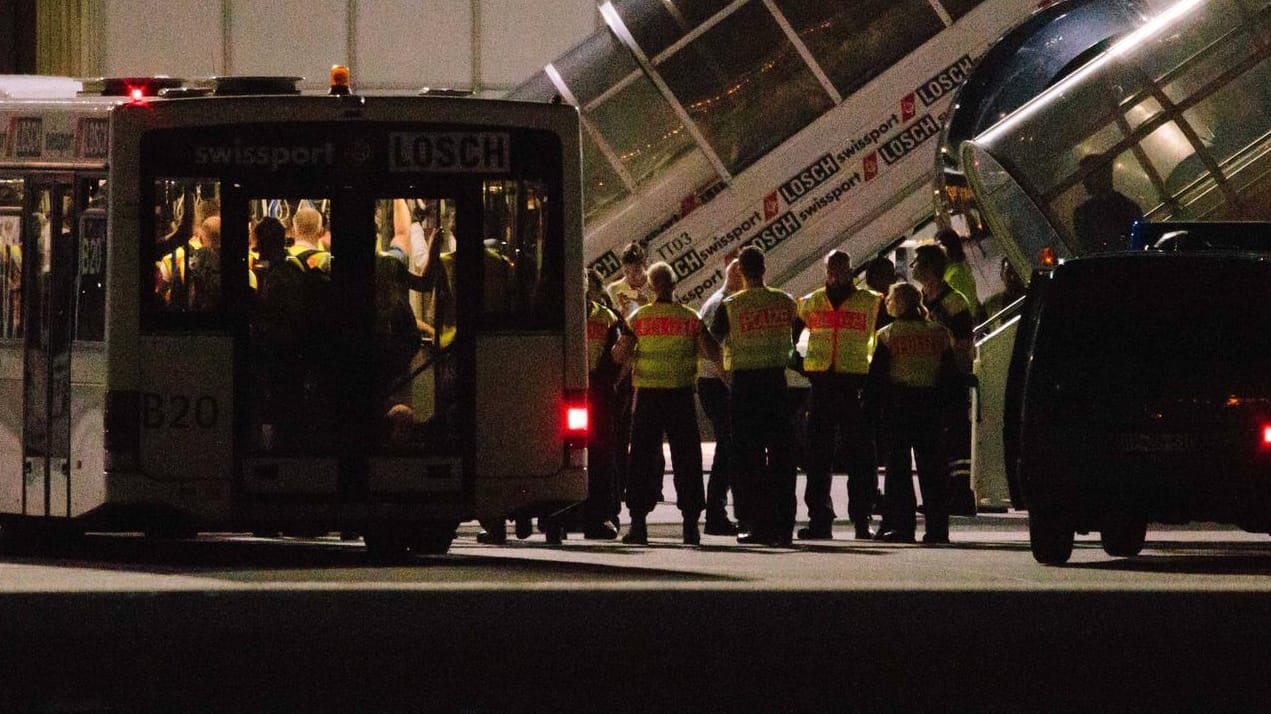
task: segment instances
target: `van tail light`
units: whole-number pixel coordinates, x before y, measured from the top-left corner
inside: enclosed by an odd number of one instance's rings
[[[1271,450],[1271,423],[1263,423],[1260,428],[1260,436],[1259,445],[1262,450]]]
[[[135,470],[139,463],[142,396],[140,392],[131,390],[107,391],[105,403],[104,420],[105,470],[110,471]]]

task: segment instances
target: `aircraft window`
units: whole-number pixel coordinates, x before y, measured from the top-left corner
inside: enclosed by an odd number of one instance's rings
[[[659,3],[646,0],[613,0],[612,4],[636,42],[647,56],[652,59],[728,5],[731,0],[663,0]]]
[[[729,170],[738,173],[833,106],[832,101],[795,50],[763,3],[753,2],[743,6],[659,65],[661,74]]]
[[[149,256],[149,276],[142,279],[152,281],[154,301],[160,311],[182,313],[218,312],[222,305],[220,198],[219,184],[213,179],[161,178],[155,181],[155,236]]]
[[[0,179],[0,337],[15,338],[22,336],[22,305],[21,300],[22,272],[21,230],[24,193],[24,182],[20,179]]]
[[[613,204],[625,198],[628,194],[625,185],[610,163],[608,159],[585,131],[582,138],[583,147],[584,203],[584,212],[586,217],[591,217]]]
[[[860,0],[848,3],[827,3],[822,0],[775,0],[777,4],[841,95],[847,96],[945,28],[927,0]]]
[[[553,64],[560,74],[565,84],[581,106],[585,106],[627,76],[639,69],[630,51],[615,38],[612,33],[606,31],[596,33]]]
[[[587,113],[637,184],[642,182],[695,146],[679,119],[646,76],[642,76]],[[632,116],[640,116],[641,121],[631,121]]]

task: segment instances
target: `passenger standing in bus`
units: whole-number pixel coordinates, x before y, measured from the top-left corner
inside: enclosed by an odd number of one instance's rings
[[[698,400],[711,426],[715,439],[715,448],[706,491],[706,507],[705,534],[735,536],[739,527],[729,519],[726,509],[728,490],[732,489],[734,501],[734,515],[739,521],[743,519],[744,509],[732,468],[731,453],[733,448],[729,412],[729,388],[720,365],[710,360],[699,358],[697,388]],[[704,302],[701,309],[701,319],[705,325],[710,325],[721,306],[723,299],[741,289],[743,285],[739,263],[734,259],[729,261],[725,271],[725,284]]]
[[[629,321],[634,334],[623,335],[614,349],[614,356],[621,364],[631,360],[634,389],[627,503],[632,526],[623,538],[623,543],[648,544],[646,518],[660,500],[663,477],[661,453],[664,432],[670,447],[678,507],[683,517],[682,534],[684,544],[700,544],[698,520],[705,505],[700,434],[698,429],[694,393],[698,357],[719,360],[718,345],[704,328],[697,313],[673,299],[674,273],[669,265],[660,261],[648,269],[656,301],[638,308]]]
[[[303,267],[330,271],[331,253],[321,245],[325,233],[322,216],[317,209],[305,206],[297,210],[293,218],[293,228],[294,242],[288,250],[291,255],[297,258]]]
[[[295,368],[301,317],[304,313],[301,283],[302,276],[298,265],[290,265],[286,247],[286,230],[279,220],[265,216],[252,229],[259,257],[253,268],[257,286],[250,321],[252,372],[257,375],[255,395],[260,444],[267,451],[295,443],[301,425],[302,376]]]
[[[878,292],[855,287],[850,256],[836,249],[825,258],[826,284],[800,299],[796,332],[806,327],[810,335],[803,367],[811,385],[808,430],[809,453],[804,499],[809,515],[809,526],[798,530],[799,539],[832,540],[834,513],[831,492],[837,437],[841,436],[848,454],[848,514],[854,525],[856,539],[871,539],[870,524],[877,481],[877,464],[871,426],[867,424],[861,409],[861,398],[875,341],[875,322],[882,299]]]
[[[886,506],[884,525],[877,538],[885,542],[908,543],[915,541],[916,522],[911,463],[916,463],[925,512],[924,544],[948,543],[947,485],[949,481],[941,448],[941,410],[946,401],[943,395],[960,390],[961,381],[954,363],[950,334],[944,327],[928,319],[919,290],[905,282],[892,286],[886,301],[888,311],[896,320],[878,332],[878,342],[871,365],[868,403],[883,426]]]
[[[155,263],[155,291],[165,304],[172,305],[174,301],[183,310],[188,304],[188,288],[186,279],[189,254],[204,245],[201,233],[202,227],[207,219],[220,214],[220,204],[216,198],[199,199],[194,205],[194,211],[188,234],[183,236],[175,232],[164,238],[167,245],[178,243]],[[178,232],[185,221],[178,221]]]
[[[206,219],[200,226],[199,234],[201,241],[201,247],[187,251],[186,269],[185,273],[188,279],[188,306],[191,311],[204,312],[220,309],[221,303],[221,217],[213,216]]]
[[[731,408],[735,471],[745,496],[747,517],[753,519],[750,532],[739,534],[738,543],[786,546],[792,542],[796,511],[796,469],[792,449],[794,438],[793,424],[781,406],[787,402],[785,370],[795,349],[791,331],[796,315],[796,303],[787,293],[764,285],[765,263],[763,251],[754,245],[741,250],[738,257],[744,288],[726,299],[709,327],[716,338],[724,341],[723,367],[732,374]]]
[[[946,328],[952,334],[954,361],[967,385],[971,384],[974,348],[973,337],[974,325],[970,308],[965,298],[948,284],[943,278],[948,258],[940,245],[924,245],[916,248],[912,268],[914,277],[921,285],[924,306],[934,320]],[[945,412],[944,451],[950,462],[950,514],[972,516],[976,514],[976,499],[970,484],[970,459],[971,441],[969,388],[963,388],[961,408],[951,408]]]

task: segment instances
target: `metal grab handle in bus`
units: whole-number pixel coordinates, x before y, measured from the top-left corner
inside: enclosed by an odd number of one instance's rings
[[[403,378],[394,383],[385,393],[385,397],[394,393],[417,378],[454,349],[456,343],[452,343],[434,352],[418,367],[414,369]],[[431,338],[421,336],[420,343],[421,349],[427,349],[436,344]]]

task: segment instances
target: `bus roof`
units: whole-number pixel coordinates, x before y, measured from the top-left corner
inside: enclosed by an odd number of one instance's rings
[[[35,99],[74,98],[81,89],[82,83],[78,80],[67,77],[62,77],[31,75],[0,75],[0,98]]]

